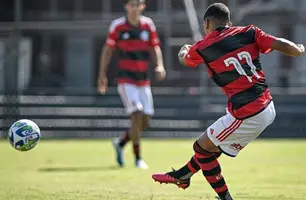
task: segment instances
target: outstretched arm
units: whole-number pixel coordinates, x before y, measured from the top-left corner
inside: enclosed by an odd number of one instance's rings
[[[305,47],[301,44],[295,44],[295,43],[283,38],[276,38],[274,42],[271,45],[271,49],[280,51],[281,52],[289,56],[295,56],[293,57],[301,56],[305,51]]]
[[[295,44],[295,43],[283,38],[278,38],[266,33],[257,27],[254,27],[255,29],[256,42],[259,48],[260,52],[266,54],[266,53],[270,53],[272,50],[276,50],[281,52],[289,56],[301,56],[305,51],[305,47],[301,44]]]

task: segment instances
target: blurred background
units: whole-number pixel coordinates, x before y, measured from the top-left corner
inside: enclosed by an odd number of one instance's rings
[[[27,118],[33,120],[41,127],[43,138],[82,138],[113,137],[119,135],[130,125],[117,92],[114,77],[116,73],[116,56],[109,68],[109,75],[110,88],[107,94],[102,96],[97,94],[96,86],[100,55],[111,21],[125,14],[122,0],[0,0],[0,137],[6,137],[6,130],[16,119]],[[196,137],[209,125],[225,112],[226,99],[207,76],[205,66],[201,66],[195,70],[184,67],[177,61],[177,54],[182,44],[192,43],[194,39],[199,39],[202,27],[202,18],[205,10],[210,3],[222,2],[228,5],[232,12],[232,20],[235,25],[254,24],[271,34],[287,38],[296,42],[306,44],[306,0],[225,0],[221,1],[201,0],[153,0],[147,2],[147,8],[144,14],[152,18],[156,24],[162,43],[167,78],[163,83],[155,82],[152,72],[153,91],[156,113],[151,123],[151,127],[143,136],[148,137]],[[282,137],[305,137],[306,120],[306,57],[292,58],[274,52],[267,56],[262,56],[262,61],[277,109],[277,120],[261,137],[277,138]]]

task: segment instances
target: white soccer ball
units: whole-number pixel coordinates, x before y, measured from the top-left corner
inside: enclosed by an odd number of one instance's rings
[[[37,144],[40,139],[41,136],[39,127],[32,121],[27,119],[23,119],[18,121],[17,121],[11,125],[8,135],[9,141],[12,147],[19,151],[27,151],[33,149]]]

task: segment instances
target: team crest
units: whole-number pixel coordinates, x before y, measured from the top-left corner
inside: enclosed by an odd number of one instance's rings
[[[147,31],[142,31],[140,34],[140,36],[141,40],[145,41],[149,41],[149,32]]]
[[[126,33],[123,34],[122,37],[124,40],[128,40],[130,38],[130,34],[126,32]]]

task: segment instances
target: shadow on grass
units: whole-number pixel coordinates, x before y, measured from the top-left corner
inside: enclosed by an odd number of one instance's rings
[[[47,172],[45,173],[52,172],[77,172],[94,171],[104,171],[117,170],[121,169],[120,167],[116,166],[100,166],[98,167],[53,167],[39,168],[38,171],[41,172]]]

